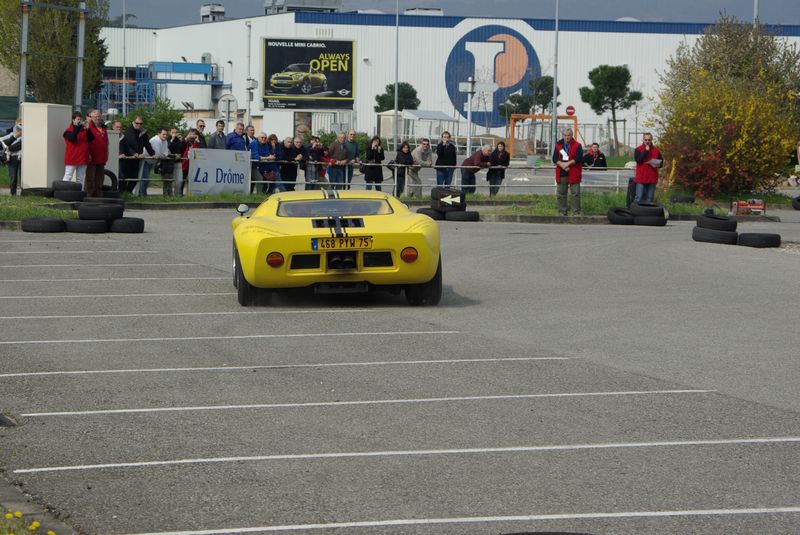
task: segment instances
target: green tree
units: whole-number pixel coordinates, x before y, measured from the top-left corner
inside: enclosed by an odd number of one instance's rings
[[[404,82],[398,82],[398,112],[405,109],[416,110],[420,104],[420,100],[417,97],[417,91],[411,84]],[[374,108],[375,112],[380,112],[394,109],[394,84],[390,84],[385,87],[386,93],[374,96],[377,104]]]
[[[768,33],[764,27],[741,23],[732,17],[723,16],[715,26],[709,28],[693,46],[681,46],[669,61],[661,79],[663,86],[654,119],[663,133],[661,145],[669,162],[670,180],[703,196],[711,196],[719,192],[745,192],[775,188],[774,176],[788,164],[800,126],[800,51],[785,40]]]
[[[136,116],[142,116],[144,127],[151,136],[156,134],[157,129],[164,128],[168,129],[175,127],[183,130],[184,118],[183,112],[173,108],[173,105],[169,99],[162,99],[157,97],[151,110],[145,106],[140,106],[128,111],[128,115],[117,117],[123,123],[123,130],[128,127]]]
[[[28,90],[37,101],[62,104],[72,104],[74,99],[75,60],[56,56],[75,56],[77,51],[78,13],[36,7],[32,7],[29,17],[27,81]],[[103,40],[99,38],[100,29],[106,22],[108,10],[108,0],[87,0],[89,12],[86,19],[85,55],[83,74],[83,96],[98,90],[102,77],[102,68],[107,56],[107,49]],[[15,73],[19,73],[19,63],[21,12],[19,0],[0,0],[0,33],[3,37],[3,45],[0,49],[0,64]],[[76,0],[49,0],[53,4],[75,7],[80,3]]]
[[[631,75],[627,65],[614,66],[606,65],[600,65],[589,72],[589,79],[593,87],[581,87],[579,91],[582,101],[589,104],[593,111],[599,115],[611,110],[614,136],[614,155],[618,154],[618,139],[616,119],[616,111],[629,108],[642,99],[642,93],[638,91],[631,91],[629,87],[631,79]]]

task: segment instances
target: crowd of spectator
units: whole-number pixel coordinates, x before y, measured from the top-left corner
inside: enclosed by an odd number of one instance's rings
[[[256,133],[253,126],[237,122],[230,133],[225,134],[225,121],[216,120],[214,133],[205,136],[205,120],[199,119],[185,136],[176,128],[159,128],[150,138],[141,116],[135,116],[125,131],[120,121],[113,121],[112,129],[120,134],[119,149],[120,191],[131,193],[138,187],[138,195],[146,197],[152,171],[160,175],[165,196],[183,196],[187,182],[189,151],[196,148],[206,148],[249,152],[251,157],[251,194],[257,190],[264,194],[295,189],[299,173],[303,172],[305,189],[333,188],[350,189],[355,167],[363,173],[367,189],[382,190],[384,165],[394,174],[396,195],[422,196],[422,183],[419,173],[422,168],[434,168],[437,185],[451,186],[456,167],[461,169],[461,187],[467,193],[475,193],[476,172],[487,170],[490,197],[497,194],[510,162],[510,155],[502,141],[493,146],[484,144],[457,165],[457,151],[449,132],[443,131],[434,149],[429,138],[422,138],[414,149],[406,142],[402,143],[394,159],[384,164],[385,150],[380,136],[373,136],[362,157],[355,130],[340,133],[326,148],[318,136],[310,136],[307,143],[300,137],[285,137],[281,142],[276,134]],[[75,180],[83,185],[88,196],[101,196],[105,166],[109,156],[107,127],[98,110],[91,110],[84,121],[80,112],[73,112],[71,122],[63,134],[66,143],[64,180]],[[606,169],[607,163],[598,143],[593,143],[584,154],[581,144],[573,139],[571,129],[565,129],[563,138],[557,142],[552,160],[555,165],[558,207],[563,216],[568,213],[566,199],[569,191],[572,213],[580,214],[581,168]],[[661,165],[660,153],[652,144],[652,137],[648,132],[642,146],[636,148],[637,176],[637,201],[651,201],[656,167]],[[16,195],[21,155],[22,125],[19,120],[0,140],[0,151],[9,167],[11,194]]]

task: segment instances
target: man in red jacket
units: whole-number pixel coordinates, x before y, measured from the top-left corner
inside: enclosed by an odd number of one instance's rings
[[[102,187],[104,179],[104,168],[108,158],[108,141],[107,128],[103,121],[99,110],[94,109],[89,112],[88,116],[89,120],[88,125],[88,129],[92,133],[93,137],[89,144],[90,161],[87,167],[84,188],[87,197],[102,197]]]
[[[66,143],[64,160],[65,166],[65,173],[62,181],[71,181],[73,174],[76,176],[76,181],[83,186],[87,166],[90,159],[89,145],[93,140],[93,134],[85,127],[88,126],[81,121],[82,115],[79,111],[72,112],[72,119],[70,124],[63,134]]]
[[[567,216],[567,205],[566,201],[568,189],[570,197],[573,216],[579,216],[581,211],[580,192],[580,185],[582,178],[582,167],[583,153],[581,144],[573,139],[573,131],[569,127],[563,131],[563,138],[556,143],[552,159],[556,167],[555,178],[557,185],[557,201],[559,213],[563,216]]]
[[[634,203],[646,202],[653,202],[656,185],[658,181],[658,168],[663,167],[663,160],[659,149],[653,145],[652,134],[648,132],[643,134],[643,144],[635,149],[634,157],[636,162],[636,169],[635,180],[636,186]]]

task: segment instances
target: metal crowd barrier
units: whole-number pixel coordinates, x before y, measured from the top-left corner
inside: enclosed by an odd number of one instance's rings
[[[436,168],[450,168],[455,170],[473,167],[459,165],[447,166],[424,166],[400,164],[374,163],[361,162],[337,167],[353,167],[355,171],[362,167],[386,167],[391,173],[389,178],[377,183],[367,182],[331,183],[327,177],[323,180],[308,181],[301,171],[301,166],[330,166],[331,164],[324,162],[274,160],[267,163],[277,165],[296,164],[298,168],[297,181],[278,180],[272,181],[250,179],[251,184],[278,184],[299,186],[332,188],[336,186],[363,188],[367,186],[391,186],[391,191],[396,195],[396,182],[395,170],[400,167],[409,168],[419,168],[419,173],[426,171],[434,174]],[[498,187],[503,194],[522,193],[526,190],[534,192],[544,189],[555,190],[555,166],[549,165],[532,166],[531,165],[511,165],[506,168],[505,178]],[[581,188],[619,192],[627,190],[628,180],[635,173],[634,169],[623,168],[583,168]],[[476,184],[467,186],[488,192],[490,185],[483,172],[492,169],[503,169],[503,167],[485,167],[476,171]],[[183,185],[184,179],[166,178],[141,178],[143,167],[140,165],[138,178],[118,178],[119,182],[137,182],[154,180],[179,182]],[[428,176],[422,184],[412,184],[427,189],[436,186],[435,177]],[[120,156],[119,160],[130,159],[156,162],[166,160],[152,157],[128,157]],[[460,173],[454,172],[451,187],[462,187]],[[187,158],[168,159],[178,167]],[[260,160],[250,160],[252,164],[266,163]],[[406,186],[410,185],[406,171]]]

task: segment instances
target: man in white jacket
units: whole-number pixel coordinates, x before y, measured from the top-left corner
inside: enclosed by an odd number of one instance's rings
[[[149,177],[150,169],[156,165],[156,160],[162,159],[169,158],[168,134],[166,128],[161,128],[156,135],[149,140],[150,144],[154,151],[152,156],[155,160],[145,160],[142,175],[142,179],[139,185],[139,196],[146,196],[149,182]]]

